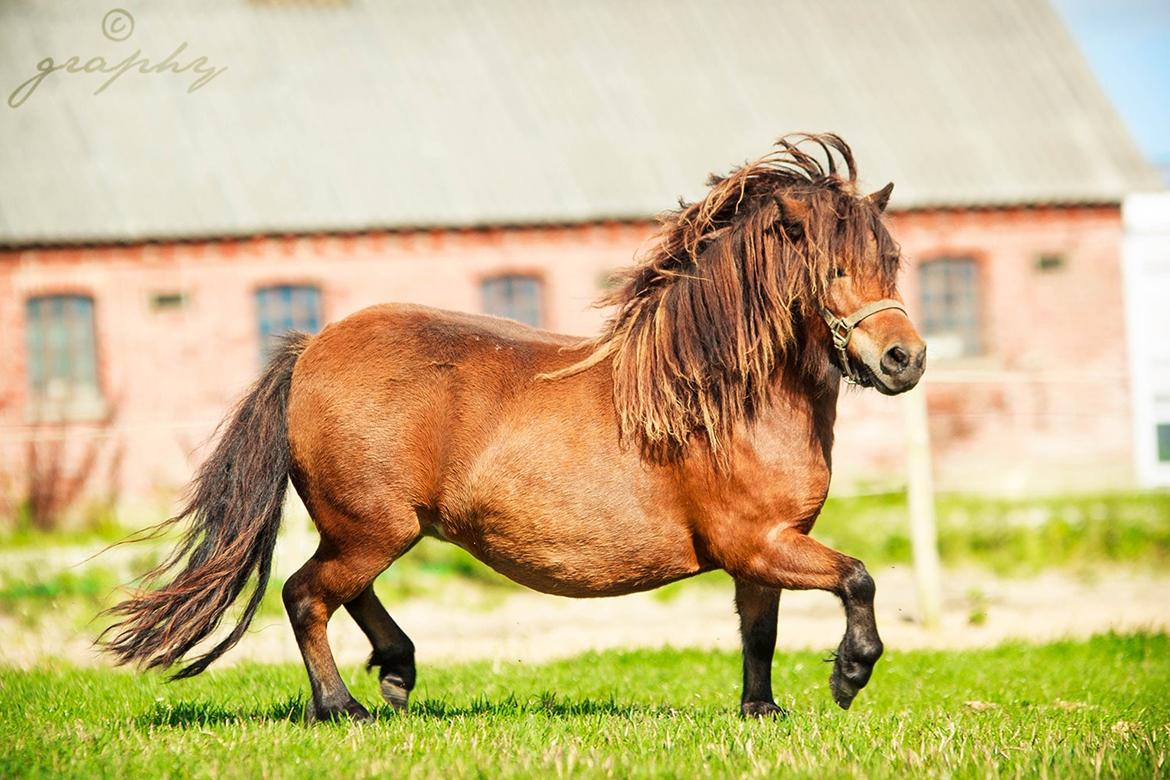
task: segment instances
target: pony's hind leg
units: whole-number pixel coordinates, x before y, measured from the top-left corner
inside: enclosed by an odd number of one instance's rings
[[[315,507],[311,511],[323,539],[314,556],[286,582],[283,592],[284,602],[308,673],[313,699],[313,717],[320,719],[352,718],[358,720],[371,720],[371,714],[354,699],[339,675],[328,641],[326,630],[328,621],[337,608],[359,598],[371,586],[375,578],[414,543],[419,533],[417,522],[358,522],[340,513]],[[364,616],[370,612],[361,608],[366,602],[360,602],[358,612]]]
[[[282,595],[309,678],[312,696],[310,719],[332,720],[346,717],[366,722],[373,717],[351,694],[340,677],[327,637],[327,624],[335,609],[365,586],[364,573],[353,572],[345,559],[327,554],[323,544],[310,560],[287,580]]]
[[[837,650],[829,686],[838,705],[848,709],[856,695],[869,681],[873,668],[884,649],[877,630],[874,612],[875,583],[861,562],[829,548],[796,529],[791,528],[773,536],[757,550],[746,566],[733,570],[732,574],[767,586],[793,590],[818,589],[833,592],[842,600],[846,615],[846,632]]]
[[[416,674],[413,643],[387,612],[375,593],[372,582],[354,599],[344,606],[370,641],[373,649],[368,667],[378,666],[381,692],[383,697],[394,709],[402,711],[407,708],[409,695],[415,684]]]

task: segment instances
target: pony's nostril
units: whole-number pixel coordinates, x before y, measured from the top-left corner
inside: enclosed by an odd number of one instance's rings
[[[881,361],[884,369],[890,373],[896,373],[902,371],[909,365],[910,359],[910,355],[899,345],[894,345],[887,350]]]

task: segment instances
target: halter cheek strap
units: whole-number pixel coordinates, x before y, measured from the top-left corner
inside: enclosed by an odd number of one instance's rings
[[[846,381],[855,384],[863,384],[862,378],[858,376],[852,367],[847,352],[847,346],[853,331],[863,320],[877,313],[887,310],[897,310],[908,316],[904,307],[899,301],[891,299],[882,299],[870,303],[844,317],[838,317],[826,308],[821,306],[820,312],[831,332],[833,343],[838,355],[842,374]]]

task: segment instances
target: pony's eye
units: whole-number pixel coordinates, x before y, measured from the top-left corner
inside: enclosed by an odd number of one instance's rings
[[[840,266],[835,266],[832,273],[832,278],[841,278],[847,276],[847,272],[844,268]]]

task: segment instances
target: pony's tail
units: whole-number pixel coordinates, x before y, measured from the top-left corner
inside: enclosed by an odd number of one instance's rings
[[[182,512],[159,526],[158,531],[182,520],[190,523],[176,551],[144,577],[144,589],[107,612],[123,619],[103,631],[98,643],[121,664],[135,663],[144,668],[169,668],[217,628],[226,611],[245,589],[254,573],[257,578],[242,614],[229,636],[173,674],[172,679],[191,677],[201,672],[242,638],[260,603],[268,581],[291,463],[286,412],[293,368],[309,337],[291,333],[282,343],[261,377],[225,421],[226,428],[211,457],[199,469]],[[149,588],[165,578],[169,581],[154,590]]]

